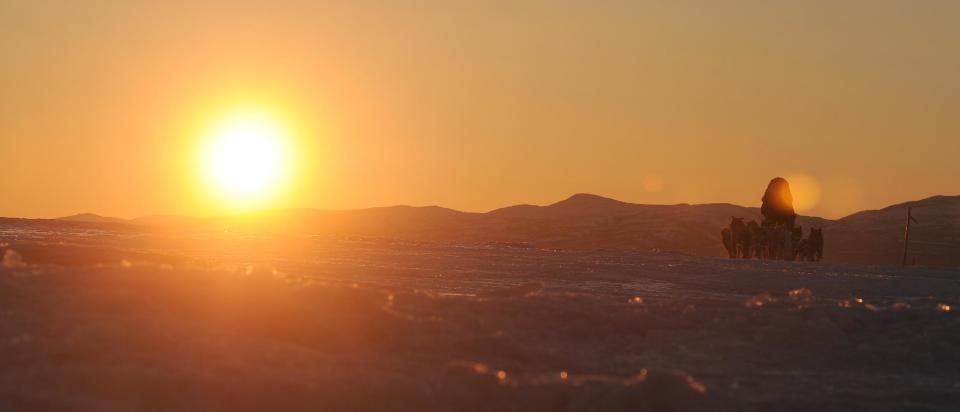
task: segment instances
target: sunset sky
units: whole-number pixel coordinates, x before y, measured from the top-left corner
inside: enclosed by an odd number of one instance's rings
[[[473,1],[34,1],[0,0],[0,170],[4,174],[0,216],[53,217],[85,212],[124,217],[158,214],[216,215],[240,210],[209,184],[203,153],[219,124],[237,113],[260,112],[284,136],[282,180],[256,208],[305,207],[339,209],[405,204],[436,205],[481,212],[518,203],[547,204],[583,191],[638,203],[727,202],[758,206],[766,183],[774,176],[795,177],[804,214],[832,217],[936,194],[960,194],[960,1],[854,1]]]

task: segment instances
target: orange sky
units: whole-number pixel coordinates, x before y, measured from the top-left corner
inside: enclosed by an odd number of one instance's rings
[[[819,198],[806,213],[830,217],[936,194],[959,194],[960,116],[960,2],[848,1],[761,2],[511,1],[356,1],[346,2],[278,1],[61,2],[8,0],[0,3],[0,167],[4,177],[0,216],[53,217],[87,211],[123,217],[162,213],[201,215],[225,213],[222,205],[212,201],[191,163],[200,145],[197,133],[219,113],[238,105],[256,105],[276,113],[296,137],[299,167],[289,190],[270,207],[354,208],[397,204],[436,205],[481,212],[516,203],[546,204],[582,191],[638,203],[723,202],[756,205],[769,178],[799,175],[819,186]]]

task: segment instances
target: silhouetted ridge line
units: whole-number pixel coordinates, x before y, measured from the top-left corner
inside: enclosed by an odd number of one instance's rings
[[[120,218],[103,216],[92,213],[82,213],[64,217],[56,218],[58,220],[81,222],[102,223],[126,223],[130,221]]]
[[[138,230],[217,230],[291,234],[380,237],[411,240],[468,243],[514,243],[543,248],[576,249],[672,250],[708,256],[723,256],[724,252],[719,239],[719,229],[727,225],[731,216],[760,220],[760,209],[726,203],[658,205],[635,204],[590,194],[580,193],[548,205],[516,205],[482,213],[465,212],[436,206],[392,206],[353,210],[288,209],[267,211],[232,217],[199,218],[165,215],[143,217],[117,223]],[[877,210],[859,212],[838,220],[799,216],[796,222],[808,233],[811,227],[823,228],[825,240],[825,261],[896,264],[897,250],[902,250],[903,222],[906,207],[912,207],[918,222],[911,235],[917,246],[911,249],[911,259],[916,256],[918,264],[960,266],[960,256],[953,245],[960,243],[960,196],[933,196],[924,199],[896,204]],[[110,223],[109,218],[91,214],[83,214],[54,220],[2,219],[9,224],[73,224],[93,227]]]

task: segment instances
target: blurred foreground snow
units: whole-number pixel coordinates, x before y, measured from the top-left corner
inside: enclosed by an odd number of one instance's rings
[[[3,410],[533,410],[889,410],[912,409],[950,410],[960,403],[960,321],[952,309],[960,300],[960,271],[953,269],[878,267],[724,260],[669,253],[551,251],[498,245],[473,246],[356,239],[276,238],[230,234],[156,235],[45,233],[7,231],[0,233],[4,248],[17,251],[17,264],[0,267],[0,404]]]

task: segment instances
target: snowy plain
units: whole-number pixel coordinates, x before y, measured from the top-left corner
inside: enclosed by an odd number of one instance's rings
[[[6,255],[0,271],[0,404],[3,410],[571,410],[952,410],[960,403],[960,273],[959,269],[726,260],[662,251],[560,251],[501,244],[427,243],[378,239],[212,233],[145,232],[67,227],[24,227],[10,224],[0,227],[0,252]]]

